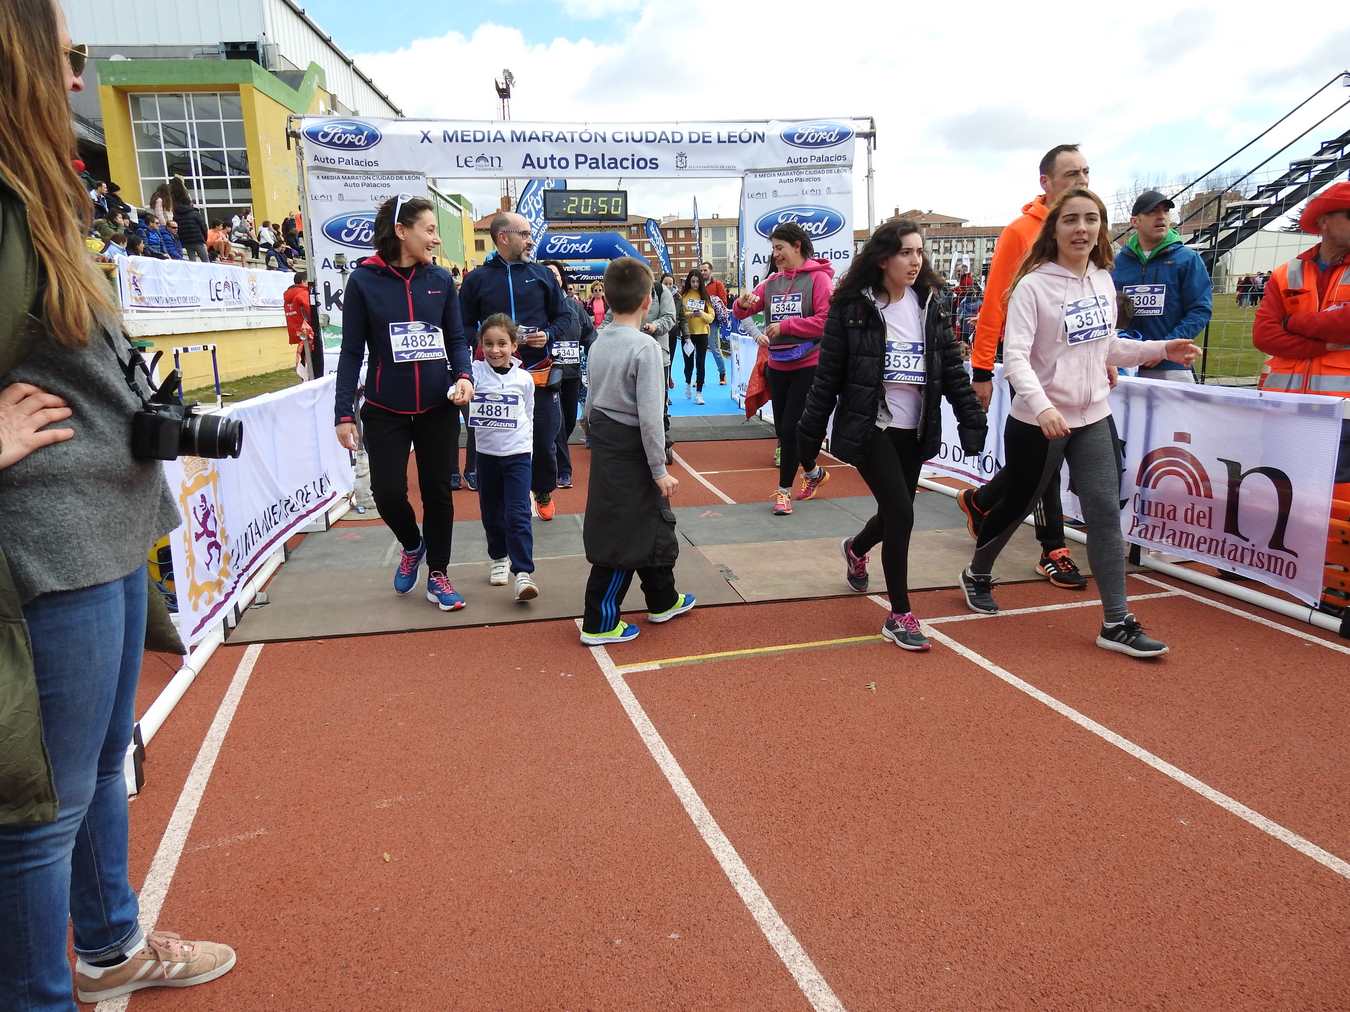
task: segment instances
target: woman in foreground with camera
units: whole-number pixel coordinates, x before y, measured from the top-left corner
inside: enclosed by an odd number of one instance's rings
[[[65,91],[81,91],[86,50],[71,44],[55,0],[13,0],[0,6],[0,354],[0,876],[0,1008],[8,1010],[74,1010],[66,933],[73,920],[76,988],[81,1001],[99,1001],[146,987],[191,985],[219,977],[235,964],[229,947],[142,930],[128,874],[128,807],[123,765],[133,729],[135,694],[145,646],[182,649],[166,619],[147,637],[147,550],[180,523],[159,462],[133,455],[132,421],[152,392],[135,373],[112,290],[92,263],[81,238],[90,214],[89,200],[69,160],[76,145]]]
[[[352,273],[344,292],[343,339],[336,381],[335,422],[338,441],[350,451],[358,448],[353,402],[363,357],[369,352],[361,420],[371,471],[371,490],[381,517],[403,546],[393,579],[394,592],[404,596],[413,590],[424,558],[429,568],[425,597],[444,611],[460,610],[466,603],[447,578],[453,523],[451,473],[457,448],[456,411],[472,400],[471,360],[463,329],[459,298],[450,272],[432,262],[441,243],[433,204],[424,198],[401,195],[387,199],[377,211],[374,226],[374,255],[365,258]],[[407,465],[410,448],[415,454],[424,515],[421,529],[407,497]],[[469,425],[478,423],[471,407]]]

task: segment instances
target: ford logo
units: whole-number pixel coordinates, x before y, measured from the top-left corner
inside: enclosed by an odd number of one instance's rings
[[[372,125],[356,120],[327,120],[306,127],[303,132],[305,138],[317,145],[334,150],[351,151],[369,150],[382,140],[382,132]]]
[[[825,207],[806,205],[796,205],[771,211],[762,216],[755,222],[754,229],[758,234],[767,239],[778,225],[786,223],[794,223],[800,226],[813,241],[822,240],[841,231],[845,225],[845,218],[838,212]]]
[[[845,124],[830,122],[814,122],[803,124],[796,124],[786,128],[780,133],[783,141],[793,147],[805,149],[816,149],[830,147],[842,144],[853,138],[854,134],[853,128]]]
[[[594,240],[592,236],[584,238],[580,235],[565,235],[557,234],[548,236],[543,252],[545,256],[564,257],[576,257],[591,254],[594,247]]]
[[[373,239],[375,211],[360,211],[337,215],[323,223],[321,231],[330,240],[340,245],[358,249],[373,249]]]

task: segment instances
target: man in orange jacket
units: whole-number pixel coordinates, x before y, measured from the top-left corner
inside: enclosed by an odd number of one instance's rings
[[[995,359],[1002,340],[1010,285],[1046,220],[1050,204],[1069,188],[1089,186],[1089,165],[1076,144],[1061,144],[1048,150],[1039,165],[1042,194],[1023,206],[1023,214],[1004,229],[998,238],[985,287],[983,303],[976,322],[971,360],[973,389],[986,411],[992,397]],[[1034,510],[1037,539],[1043,550],[1035,571],[1059,588],[1084,589],[1086,580],[1076,566],[1065,543],[1060,494],[1060,478],[1057,471]],[[957,499],[978,542],[981,520],[1002,496],[1006,481],[1001,470],[983,487],[961,493]]]
[[[1320,242],[1272,272],[1253,324],[1253,344],[1268,355],[1260,385],[1263,390],[1309,393],[1350,399],[1350,182],[1338,182],[1310,201],[1300,218],[1300,230],[1320,236]],[[1341,444],[1336,471],[1335,498],[1350,501],[1350,421],[1343,421]]]

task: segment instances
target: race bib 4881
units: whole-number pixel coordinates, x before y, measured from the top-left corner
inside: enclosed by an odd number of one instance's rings
[[[468,427],[478,429],[517,429],[523,419],[523,406],[520,394],[503,392],[482,392],[475,394],[469,406]]]

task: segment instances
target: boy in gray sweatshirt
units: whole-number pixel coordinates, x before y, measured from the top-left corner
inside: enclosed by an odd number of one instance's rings
[[[606,645],[636,638],[640,629],[620,620],[620,607],[636,572],[640,579],[651,622],[663,623],[694,608],[695,596],[676,591],[673,570],[678,554],[674,515],[668,503],[680,483],[666,471],[663,415],[666,386],[662,351],[653,338],[639,329],[652,302],[652,275],[646,264],[632,257],[612,261],[603,280],[614,321],[600,330],[588,354],[588,393],[584,412],[592,447],[583,540],[592,571],[587,583],[581,641],[588,645]]]

